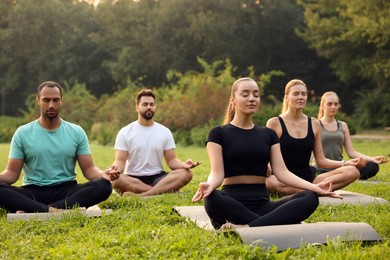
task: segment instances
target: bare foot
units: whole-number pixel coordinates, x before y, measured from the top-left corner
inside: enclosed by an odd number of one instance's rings
[[[26,213],[26,212],[22,210],[18,210],[17,209],[16,214],[21,214]]]
[[[129,191],[128,191],[126,192],[125,193],[124,191],[123,196],[137,196],[140,195],[133,192]]]
[[[52,213],[57,212],[62,212],[63,210],[64,209],[60,209],[49,206],[48,212]]]
[[[234,224],[230,223],[226,223],[222,225],[219,230],[223,231],[224,230],[235,230],[241,228],[246,228],[250,226],[246,224],[242,225]]]

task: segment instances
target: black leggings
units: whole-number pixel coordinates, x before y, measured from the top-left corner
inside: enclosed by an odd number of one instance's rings
[[[378,173],[379,169],[379,165],[373,162],[370,161],[366,163],[366,166],[359,169],[361,175],[360,178],[361,180],[365,180],[375,176]]]
[[[13,213],[19,210],[29,213],[32,212],[48,212],[49,206],[60,209],[70,209],[74,207],[89,207],[97,204],[107,199],[112,192],[112,186],[110,182],[102,178],[77,185],[76,180],[55,185],[46,186],[28,185],[20,187],[13,186],[0,182],[0,208],[6,209],[9,212]]]
[[[258,226],[297,224],[308,218],[315,210],[318,206],[319,202],[318,197],[313,191],[304,191],[276,201],[270,201],[268,193],[265,184],[240,184],[238,185],[227,185],[223,186],[221,191],[215,189],[211,194],[205,198],[204,206],[207,213],[210,218],[214,228],[218,229],[227,222],[235,224],[247,224],[251,227]]]

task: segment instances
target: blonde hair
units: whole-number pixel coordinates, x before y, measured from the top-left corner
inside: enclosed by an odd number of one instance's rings
[[[306,84],[301,80],[297,79],[292,79],[286,84],[285,89],[285,94],[283,100],[283,105],[281,113],[282,114],[288,110],[289,106],[287,102],[286,101],[286,96],[289,94],[290,88],[296,85],[302,85],[306,87],[307,88]]]
[[[227,107],[224,119],[223,124],[227,124],[231,122],[234,117],[235,113],[235,109],[231,102],[232,98],[234,98],[237,90],[240,83],[246,81],[252,81],[256,83],[257,84],[254,80],[248,77],[242,77],[244,78],[237,79],[233,84],[231,89],[231,93]]]
[[[322,118],[324,114],[323,105],[326,101],[326,98],[331,95],[334,95],[339,99],[338,95],[335,92],[331,91],[327,91],[329,92],[325,92],[321,97],[320,106],[319,105],[319,110],[317,118],[320,119]]]

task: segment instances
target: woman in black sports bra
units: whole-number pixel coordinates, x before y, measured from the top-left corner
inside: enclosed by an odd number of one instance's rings
[[[204,207],[215,229],[291,224],[300,223],[311,215],[318,206],[318,195],[336,197],[340,198],[340,196],[330,191],[330,182],[325,182],[315,185],[301,179],[289,171],[284,164],[280,149],[279,141],[274,131],[268,128],[255,126],[252,120],[252,116],[259,109],[260,103],[259,88],[256,82],[249,78],[240,78],[233,85],[224,125],[215,127],[210,131],[207,142],[207,149],[211,166],[211,170],[207,182],[202,182],[192,200],[194,203],[205,197]],[[305,190],[292,196],[271,202],[265,185],[268,162],[272,165],[276,177],[289,185]],[[222,191],[217,189],[222,183]]]
[[[336,161],[325,158],[322,147],[321,138],[321,128],[318,120],[307,116],[303,112],[307,99],[307,88],[304,82],[300,80],[295,79],[288,82],[285,89],[282,112],[280,116],[269,119],[266,126],[273,129],[279,137],[281,150],[285,164],[289,170],[298,176],[312,183],[317,184],[325,180],[331,181],[333,190],[338,190],[350,184],[360,177],[358,168],[365,166],[365,160],[361,157],[347,161]],[[284,194],[293,194],[302,190],[280,182],[275,175],[271,175],[266,180],[268,191],[278,192]],[[331,168],[336,169],[320,175],[316,175],[312,171],[310,165],[310,159],[313,154],[317,164],[322,168]]]

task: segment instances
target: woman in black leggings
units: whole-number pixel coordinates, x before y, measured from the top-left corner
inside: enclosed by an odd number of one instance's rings
[[[298,224],[310,216],[318,206],[318,195],[341,198],[331,191],[331,182],[323,182],[316,185],[303,180],[287,170],[282,157],[278,137],[274,131],[263,127],[255,126],[252,120],[252,116],[260,107],[260,92],[257,83],[249,78],[240,78],[233,84],[231,95],[225,118],[225,124],[214,128],[210,131],[207,143],[207,149],[211,165],[211,170],[207,182],[201,182],[197,191],[192,200],[194,203],[205,197],[205,209],[212,222],[213,226],[218,229],[289,224]],[[289,197],[276,201],[270,201],[265,184],[265,179],[267,175],[269,161],[275,174],[280,181],[307,191],[301,192]],[[222,184],[222,191],[216,189]]]

